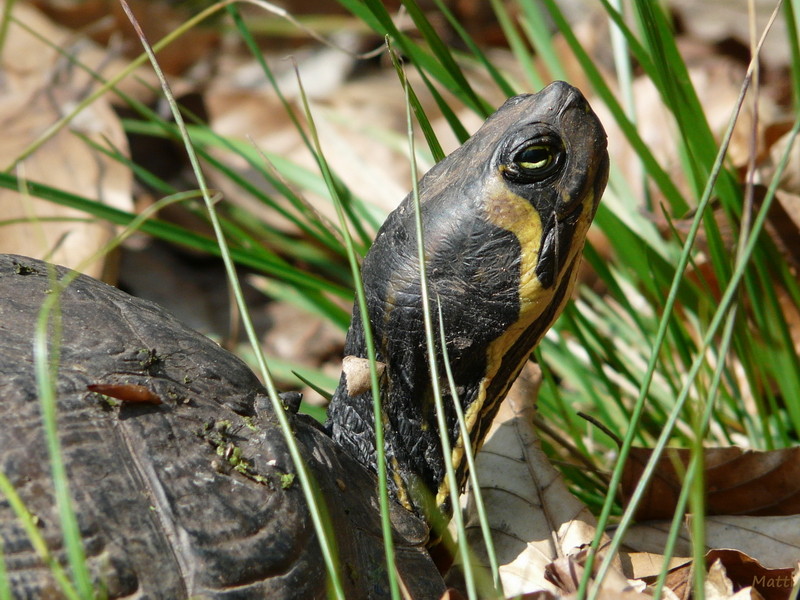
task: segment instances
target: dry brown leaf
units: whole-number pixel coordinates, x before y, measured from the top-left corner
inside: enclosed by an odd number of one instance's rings
[[[9,166],[23,150],[70,110],[92,88],[86,86],[87,76],[58,57],[46,44],[37,40],[12,21],[3,56],[2,70],[9,75],[0,94],[0,123],[4,135],[0,139],[0,165]],[[118,119],[106,101],[101,99],[86,108],[70,126],[60,131],[20,165],[15,172],[23,179],[44,183],[58,189],[101,201],[117,208],[131,210],[132,175],[127,167],[90,148],[77,134],[83,135],[101,145],[109,145],[121,152],[127,152],[127,141]],[[89,217],[84,213],[9,190],[1,190],[0,195],[0,221],[11,221],[0,228],[0,252],[18,253],[48,260],[74,268],[106,243],[114,233],[114,227]],[[27,23],[50,40],[63,39],[65,34],[41,18],[29,6],[18,4],[14,6],[14,18]],[[103,269],[101,264],[83,270],[96,277],[101,276]]]
[[[757,560],[766,567],[775,569],[793,566],[800,560],[800,516],[762,517],[734,516],[714,516],[706,518],[706,546],[710,548],[734,548],[743,552]]]
[[[312,97],[311,108],[323,153],[332,168],[354,194],[362,198],[380,213],[387,213],[395,208],[408,192],[411,180],[406,133],[406,107],[401,85],[393,69],[369,71],[354,78],[347,78],[355,65],[352,57],[333,47],[301,52],[295,57],[305,91]],[[318,167],[268,83],[264,81],[263,72],[253,59],[223,57],[218,72],[204,95],[210,126],[220,135],[251,140],[255,147],[266,153],[275,153],[316,173]],[[414,69],[407,74],[445,152],[449,153],[461,144],[439,111],[435,100]],[[223,178],[213,178],[213,185],[224,192],[226,199],[244,207],[286,231],[295,231],[295,226],[285,219],[264,211],[263,205],[253,200]],[[276,59],[273,65],[281,88],[303,118],[302,106],[295,97],[298,93],[293,62]],[[465,74],[475,89],[491,103],[499,106],[506,99],[480,70],[467,68]],[[476,131],[483,120],[445,92],[446,99],[468,131]],[[263,178],[238,156],[215,150],[215,154],[263,187]],[[331,220],[336,221],[335,208],[327,198],[310,194],[307,199],[314,210]],[[510,52],[492,52],[492,62],[505,71],[516,72],[519,68]],[[421,173],[433,166],[422,144],[418,143],[418,168]],[[357,51],[358,37],[336,38],[339,44]],[[416,140],[424,139],[417,127]]]
[[[624,550],[630,553],[637,552],[644,552],[659,555],[663,553],[670,527],[672,521],[653,521],[644,523],[635,524],[629,527],[624,538]],[[684,526],[679,534],[675,547],[674,555],[680,557],[687,557],[692,554],[691,539],[688,531]],[[613,528],[609,528],[606,533],[613,535]]]
[[[720,560],[715,560],[708,571],[705,581],[705,596],[706,600],[765,600],[763,596],[754,588],[749,586],[744,587],[735,592],[736,586],[727,575],[725,567]]]
[[[119,1],[109,1],[36,0],[36,5],[54,21],[76,31],[84,31],[100,44],[105,44],[109,38],[114,39],[133,57],[141,51],[140,41]],[[168,45],[158,52],[159,65],[168,75],[174,75],[196,66],[217,45],[220,35],[220,27],[199,26],[184,32],[179,42]],[[155,2],[148,0],[128,0],[128,4],[144,32],[147,39],[156,42],[182,25],[200,5],[170,2]]]
[[[739,600],[764,598],[764,600],[786,600],[792,588],[792,568],[784,569],[767,569],[743,553],[733,550],[712,550],[706,554],[706,563],[709,567],[705,585],[706,598],[715,598],[719,600]],[[681,600],[691,598],[692,577],[692,563],[688,562],[680,567],[670,570],[665,582],[666,586]],[[647,578],[650,583],[655,583],[656,576]]]
[[[711,43],[722,43],[734,40],[746,47],[750,43],[751,8],[755,9],[755,29],[761,32],[777,3],[770,0],[758,0],[753,3],[743,0],[707,0],[703,2],[692,0],[670,0],[669,6],[680,15],[680,22],[687,32],[696,38]],[[760,60],[775,67],[784,65],[790,60],[789,55],[790,50],[786,42],[786,22],[779,18],[772,27],[771,34],[766,38]]]
[[[509,596],[540,590],[559,591],[544,578],[545,567],[558,557],[564,557],[593,539],[596,521],[587,508],[569,492],[560,474],[550,463],[541,449],[532,424],[535,411],[534,403],[538,386],[538,368],[531,364],[522,375],[503,404],[488,434],[483,448],[477,457],[477,471],[485,506],[491,507],[489,519],[504,589]],[[473,500],[469,498],[466,511],[467,519],[466,527],[469,540],[483,564],[488,565]]]
[[[103,47],[63,26],[65,22],[60,19],[50,20],[28,3],[17,2],[13,9],[13,19],[25,24],[42,38],[48,41],[50,45],[43,43],[12,22],[4,46],[3,61],[4,89],[12,88],[17,89],[22,85],[34,90],[49,81],[51,73],[47,70],[59,60],[66,63],[65,59],[59,59],[59,47],[77,57],[80,62],[102,76],[109,77],[128,67],[128,61],[113,47]],[[116,85],[119,90],[142,101],[150,101],[153,97],[153,89],[158,89],[158,79],[150,67],[140,67]],[[93,82],[92,76],[76,66],[71,75],[75,86],[81,88]],[[0,0],[0,6],[4,6],[4,0]],[[118,99],[112,94],[112,101]]]
[[[464,596],[456,589],[451,587],[446,590],[439,600],[464,600]]]
[[[707,490],[706,507],[708,515],[736,514],[761,515],[783,515],[800,514],[800,447],[765,452],[746,450],[736,447],[705,449],[705,478]],[[672,517],[683,480],[682,475],[690,458],[690,451],[685,449],[668,449],[663,456],[636,512],[637,520],[668,519]],[[630,453],[623,476],[621,489],[624,499],[629,499],[652,452],[649,448],[633,448]]]
[[[127,383],[121,384],[91,384],[87,386],[90,391],[129,403],[162,404],[163,402],[160,396],[143,385]]]
[[[664,567],[664,558],[663,554],[647,552],[631,552],[621,556],[625,575],[631,579],[641,579],[645,580],[656,577],[660,574]],[[676,557],[674,556],[667,562],[667,569],[671,571],[681,567],[692,561],[690,558],[681,556]]]
[[[691,580],[692,576],[692,561],[690,560],[680,565],[670,569],[665,579],[665,589],[669,590],[677,600],[687,600],[691,598],[692,592]],[[655,575],[646,579],[654,589],[658,576]]]
[[[658,161],[670,174],[678,188],[686,192],[686,197],[693,197],[682,164],[680,155],[674,142],[677,136],[674,118],[665,105],[657,87],[649,78],[642,76],[633,81],[633,95],[636,99],[636,119],[638,132]],[[744,66],[722,55],[709,53],[696,60],[687,56],[689,76],[697,92],[713,133],[720,139],[727,127],[731,112],[737,101],[745,70]],[[747,104],[743,107],[735,127],[729,150],[730,161],[736,165],[746,164],[751,152],[751,136],[754,125],[758,128],[758,155],[766,154],[763,130],[777,118],[775,105],[764,94],[759,99],[759,118],[755,120],[751,106]],[[609,139],[609,151],[628,182],[643,197],[645,179],[641,172],[641,162],[611,115],[601,103],[596,103],[598,115],[606,126]],[[658,190],[651,190],[657,199]],[[693,51],[685,51],[684,55],[691,55]]]
[[[651,600],[652,596],[645,592],[641,592],[629,590],[627,591],[601,590],[596,597],[597,600]],[[556,600],[580,600],[580,596],[576,593],[562,596],[556,596]],[[666,594],[662,596],[662,600],[675,600],[670,596]]]
[[[562,591],[570,594],[578,591],[579,586],[585,572],[585,565],[589,550],[583,549],[570,555],[558,558],[545,567],[545,578]],[[628,580],[618,569],[610,569],[601,584],[601,590],[607,594],[640,594],[646,587],[646,583],[642,581],[636,581]],[[602,559],[602,551],[596,558],[593,568],[595,574]]]
[[[705,518],[705,541],[707,549],[734,549],[758,561],[765,569],[792,569],[800,560],[800,516],[760,517],[738,516],[712,516]],[[650,564],[637,565],[632,572],[625,571],[629,577],[644,578],[651,584],[663,561],[663,551],[670,522],[662,521],[636,525],[630,528],[625,536],[625,548],[635,551],[623,557],[636,557],[646,551]],[[689,535],[690,524],[685,523],[681,532],[676,551],[684,556],[691,554]],[[689,561],[688,557],[674,560]],[[624,561],[626,567],[631,566]]]
[[[734,591],[750,587],[766,600],[788,600],[793,586],[792,576],[794,568],[769,569],[748,555],[737,550],[723,549],[709,551],[706,555],[706,564],[713,564],[721,563],[724,567],[727,578],[732,584]]]
[[[782,174],[779,184],[779,189],[796,196],[800,194],[800,145],[795,141],[794,145],[790,150],[790,157],[786,168]],[[785,124],[786,132],[776,140],[769,150],[769,158],[760,169],[761,175],[766,182],[770,181],[774,175],[782,156],[786,151],[789,144],[793,139],[788,127],[789,120]],[[792,214],[796,224],[800,227],[800,214],[796,205],[785,209]]]
[[[790,151],[790,157],[780,179],[776,193],[776,200],[770,208],[768,230],[779,249],[795,268],[800,268],[800,250],[797,243],[800,232],[800,143],[795,142]],[[759,166],[757,176],[762,184],[757,189],[766,189],[775,175],[776,169],[792,138],[789,128],[791,124],[788,120],[783,123],[774,124],[772,128],[776,135],[780,135],[769,148],[769,157]],[[798,333],[796,312],[792,311],[787,315],[787,321],[794,316],[794,323],[790,322],[794,335]],[[798,347],[798,342],[795,336],[795,346]],[[786,293],[779,287],[778,292]],[[780,136],[781,130],[786,132]]]
[[[327,99],[311,100],[311,109],[323,153],[333,169],[356,195],[364,199],[380,213],[387,213],[395,208],[408,192],[411,176],[407,152],[405,108],[401,86],[394,72],[382,72],[351,81],[344,80],[352,66],[352,59],[339,51],[324,48],[318,54],[328,58],[323,65],[327,73],[335,70],[340,73],[339,80],[328,84],[325,90],[312,95],[327,94]],[[210,125],[218,134],[241,139],[249,139],[261,152],[277,154],[315,173],[317,165],[271,89],[266,88],[261,74],[258,86],[249,86],[247,77],[243,75],[213,81],[205,96]],[[244,207],[273,225],[292,232],[297,228],[286,219],[278,217],[223,178],[212,178],[212,184],[224,192],[226,199]],[[229,152],[215,150],[215,154],[258,184],[263,186],[263,178],[241,158]],[[334,206],[326,197],[309,194],[307,200],[316,212],[333,221],[337,219]],[[305,90],[321,79],[313,67],[318,61],[314,54],[299,65]],[[408,73],[425,106],[435,113],[435,104],[413,72]],[[447,152],[457,148],[458,142],[445,125],[436,129]],[[465,126],[474,131],[482,121],[462,109],[458,115],[465,119]],[[434,165],[418,157],[420,173]],[[246,63],[233,66],[245,75],[252,68]],[[286,82],[294,90],[294,72],[290,70]],[[295,111],[302,115],[302,107]]]

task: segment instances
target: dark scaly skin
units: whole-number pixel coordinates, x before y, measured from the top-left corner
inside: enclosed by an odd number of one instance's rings
[[[262,386],[244,364],[207,339],[187,329],[154,304],[139,300],[82,275],[60,297],[62,336],[49,340],[60,356],[56,380],[59,441],[93,586],[114,598],[323,598],[327,590],[323,561],[286,445]],[[476,446],[528,353],[557,315],[568,296],[583,239],[605,182],[604,134],[578,93],[562,83],[537,95],[512,99],[463,147],[425,176],[421,188],[432,294],[441,298],[450,354]],[[423,341],[412,207],[408,201],[389,218],[364,265],[369,310],[379,342],[379,358],[388,363],[383,392],[389,427],[388,450],[396,465],[397,496],[413,507],[419,496],[403,493],[417,485],[443,499],[443,458],[438,450]],[[29,258],[0,255],[0,469],[37,519],[36,528],[58,562],[66,564],[33,368],[33,332],[43,300],[54,292],[49,265]],[[374,478],[353,457],[374,469],[371,395],[347,398],[340,387],[331,410],[333,441],[301,415],[289,415],[294,435],[325,500],[336,544],[347,598],[384,597],[388,594]],[[15,598],[60,597],[51,569],[39,558],[11,505],[0,496],[0,529],[6,570]],[[392,510],[397,570],[414,597],[440,597],[445,587],[423,547],[428,529],[407,511]],[[509,180],[508,155],[536,128],[564,132],[564,155],[548,177],[535,184]],[[162,403],[110,402],[91,390],[96,384],[143,386]],[[358,311],[346,343],[349,355],[365,356]],[[448,411],[448,430],[457,447],[452,458],[464,474],[452,410]]]
[[[578,90],[558,81],[537,94],[510,98],[467,142],[424,176],[419,185],[430,297],[441,304],[449,358],[460,400],[466,414],[472,447],[478,449],[500,403],[531,352],[560,313],[571,292],[586,233],[606,184],[608,169],[605,131]],[[431,390],[421,302],[413,198],[409,195],[385,222],[362,265],[366,299],[379,360],[387,365],[381,385],[387,457],[392,491],[404,505],[426,516],[430,497],[445,513],[449,512],[448,488]],[[375,441],[371,390],[349,397],[344,373],[330,405],[328,426],[335,441],[375,470]],[[545,137],[559,155],[539,177],[519,176],[519,160],[532,164],[519,150]],[[452,398],[446,383],[443,388],[446,417],[459,483],[463,487],[466,465]],[[356,305],[345,348],[346,356],[367,357],[361,317]]]
[[[102,598],[133,600],[259,600],[328,599],[325,564],[289,450],[265,390],[246,365],[214,342],[184,326],[162,308],[83,275],[79,276],[60,294],[61,338],[52,333],[49,346],[60,350],[56,384],[59,440],[92,585]],[[61,280],[69,271],[30,258],[0,254],[0,469],[37,520],[36,528],[56,561],[67,565],[33,366],[34,331],[42,304],[57,289],[50,275]],[[306,415],[288,414],[292,432],[320,493],[337,553],[346,598],[385,598],[390,596],[374,475],[344,452]],[[0,492],[0,537],[7,580],[15,600],[64,598],[49,566],[40,558],[15,511]],[[415,598],[440,598],[445,586],[426,552],[427,526],[403,509],[393,505],[392,520],[398,572]],[[160,404],[114,401],[89,390],[96,384],[144,387],[161,400]]]

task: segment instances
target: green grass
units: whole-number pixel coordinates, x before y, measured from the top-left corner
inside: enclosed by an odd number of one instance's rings
[[[632,509],[624,510],[613,491],[631,445],[692,447],[691,472],[702,472],[702,444],[728,445],[744,438],[752,448],[769,449],[796,444],[800,439],[800,363],[777,292],[800,307],[800,290],[789,265],[764,230],[767,211],[774,199],[778,176],[766,183],[767,191],[758,208],[752,204],[752,189],[725,161],[724,144],[713,135],[676,44],[671,22],[656,2],[635,1],[624,21],[610,2],[602,2],[610,21],[620,27],[616,42],[621,102],[595,60],[583,47],[554,1],[492,3],[509,46],[521,68],[521,78],[502,70],[439,1],[438,6],[459,37],[458,49],[447,44],[413,0],[403,2],[417,30],[400,32],[381,1],[339,0],[358,22],[404,56],[406,70],[417,73],[459,141],[469,134],[457,116],[456,103],[484,118],[495,108],[472,84],[471,73],[482,72],[499,95],[533,90],[568,71],[553,41],[557,35],[569,46],[590,87],[582,91],[604,105],[636,154],[649,193],[643,199],[634,192],[639,182],[625,181],[614,162],[608,190],[594,226],[604,234],[608,249],[587,246],[585,258],[597,277],[597,284],[583,290],[536,352],[546,374],[539,398],[540,417],[557,436],[543,432],[543,445],[560,466],[567,481],[605,525],[613,520],[622,533],[632,518]],[[184,111],[185,131],[127,97],[138,118],[123,121],[127,132],[184,141],[210,171],[298,227],[299,237],[281,232],[245,210],[214,205],[197,167],[198,187],[179,200],[216,227],[217,238],[207,237],[152,217],[137,223],[141,231],[176,244],[223,257],[232,276],[235,263],[258,271],[272,282],[263,292],[345,328],[350,315],[339,303],[354,299],[358,258],[364,254],[380,219],[367,199],[356,197],[331,170],[309,127],[313,114],[299,115],[285,102],[320,170],[306,170],[281,157],[254,149],[248,141],[222,138]],[[639,75],[650,79],[676,124],[672,140],[686,186],[681,187],[642,139],[628,103],[637,101],[632,90],[627,57],[632,57]],[[12,170],[0,174],[0,187],[18,189],[126,227],[136,222],[136,216],[48,186],[46,182],[20,181]],[[797,30],[798,1],[784,3],[780,16],[789,24],[790,72],[794,106],[800,106],[800,55]],[[420,124],[427,149],[415,149],[441,159],[442,148],[413,87],[408,89],[410,116]],[[688,234],[660,233],[640,207],[651,207],[655,197],[671,223],[692,221]],[[695,558],[702,555],[702,494],[696,477],[682,498],[701,517],[694,520]],[[245,180],[225,160],[211,157],[216,148],[235,153],[263,178],[264,187]],[[179,192],[108,147],[103,151],[132,169],[164,197]],[[310,208],[305,197],[314,194],[337,207],[339,221],[331,224]],[[258,46],[233,5],[226,7],[234,27],[248,47]],[[624,441],[621,447],[577,415],[577,409],[591,414]],[[578,452],[605,477],[596,476],[569,459],[568,450]],[[273,364],[248,351],[268,380]],[[304,376],[330,391],[331,379],[305,372]],[[719,224],[734,231],[735,247],[726,246]],[[266,78],[276,81],[267,63],[261,59]],[[703,253],[694,247],[698,235],[706,241]],[[585,580],[581,591],[590,595],[596,590]],[[75,585],[80,598],[87,594],[84,582]],[[554,24],[555,34],[544,28],[545,18]],[[311,498],[311,482],[301,477]],[[334,553],[327,560],[336,573]],[[607,456],[618,455],[614,469]],[[317,530],[326,535],[320,515]]]

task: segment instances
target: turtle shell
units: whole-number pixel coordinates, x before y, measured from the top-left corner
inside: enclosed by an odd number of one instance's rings
[[[78,276],[60,295],[61,333],[50,335],[51,355],[59,354],[56,377],[58,433],[73,505],[94,585],[110,598],[314,598],[326,596],[326,571],[307,505],[284,438],[263,386],[245,364],[207,338],[185,327],[161,308],[85,276]],[[25,257],[2,255],[0,259],[0,469],[21,497],[53,555],[64,566],[66,562],[34,370],[33,353],[34,328],[44,299],[54,288],[52,277],[62,278],[69,270]],[[341,577],[347,598],[380,598],[389,596],[374,476],[342,450],[307,416],[288,414],[295,437],[322,495],[338,553]],[[15,598],[51,598],[63,596],[53,574],[36,551],[8,500],[0,494],[0,535],[7,574]],[[392,509],[398,571],[413,598],[436,598],[445,588],[425,549],[427,526],[396,504]]]

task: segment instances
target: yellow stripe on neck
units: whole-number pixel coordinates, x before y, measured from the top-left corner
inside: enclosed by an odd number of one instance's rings
[[[544,289],[536,274],[541,245],[542,229],[541,217],[530,201],[514,194],[499,177],[492,180],[484,191],[484,197],[489,199],[485,207],[486,218],[495,225],[514,234],[520,245],[521,254],[519,291],[520,311],[517,320],[488,346],[486,370],[475,399],[466,410],[465,417],[468,432],[475,432],[475,426],[481,416],[492,409],[502,399],[528,357],[524,356],[520,364],[515,366],[512,377],[504,390],[487,404],[487,390],[501,367],[504,356],[517,340],[542,314],[552,301],[559,284],[559,277],[550,288]],[[460,434],[452,450],[452,464],[457,468],[464,459],[464,440]],[[446,477],[439,486],[436,499],[437,506],[442,506],[449,494],[449,485]],[[583,240],[590,221],[581,217],[577,225],[573,240]],[[583,243],[568,249],[568,257],[564,264],[570,264],[574,255],[582,249]],[[592,198],[590,193],[583,201],[583,210],[592,205]],[[474,451],[479,450],[479,446],[473,441]],[[569,291],[562,302],[568,301]],[[574,280],[575,272],[569,275]]]

